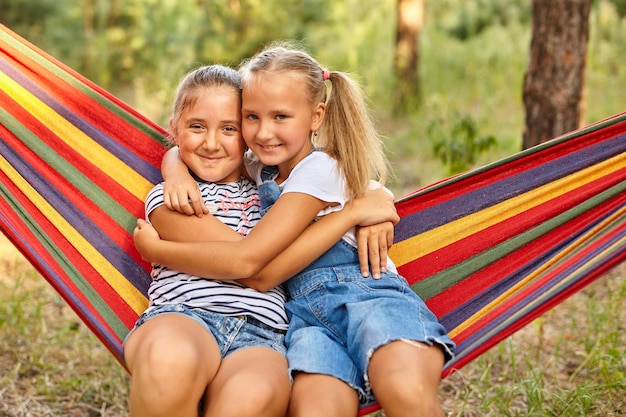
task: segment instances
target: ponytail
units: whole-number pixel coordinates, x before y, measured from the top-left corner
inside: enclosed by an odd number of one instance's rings
[[[271,44],[252,58],[243,62],[240,68],[244,85],[259,71],[285,72],[302,80],[304,88],[307,92],[311,106],[321,102],[326,102],[326,112],[321,126],[314,139],[314,145],[320,148],[337,161],[346,180],[347,186],[347,193],[350,199],[362,196],[368,190],[370,180],[374,179],[384,184],[387,178],[388,164],[384,154],[382,142],[377,132],[359,87],[347,74],[322,68],[311,56],[286,41]],[[329,96],[327,93],[327,80],[332,88]]]
[[[362,196],[368,189],[370,180],[374,179],[384,184],[387,179],[388,171],[388,163],[385,157],[382,142],[374,126],[373,120],[366,105],[360,89],[356,83],[344,72],[330,71],[331,91],[326,104],[326,114],[318,135],[320,144],[329,155],[337,160],[344,174],[347,183],[348,193],[351,198]]]

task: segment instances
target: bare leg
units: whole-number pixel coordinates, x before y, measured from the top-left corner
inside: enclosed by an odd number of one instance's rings
[[[357,416],[359,408],[358,394],[354,389],[344,382],[336,378],[327,375],[299,373],[294,379],[294,383],[292,390],[291,400],[289,406],[289,417],[344,417]]]
[[[241,417],[285,417],[289,400],[290,388],[286,358],[278,352],[272,349],[264,347],[250,347],[236,352],[226,357],[223,361],[214,379],[209,386],[206,397],[204,416]]]
[[[207,386],[213,379],[218,369],[221,360],[219,349],[212,335],[194,320],[179,314],[163,314],[148,321],[137,329],[125,344],[125,359],[132,376],[130,391],[130,416],[135,417],[197,417],[197,406]]]
[[[443,352],[437,347],[415,342],[397,341],[382,347],[375,352],[370,362],[368,373],[374,394],[384,410],[387,417],[420,417],[443,416],[438,396],[438,390],[444,359]]]

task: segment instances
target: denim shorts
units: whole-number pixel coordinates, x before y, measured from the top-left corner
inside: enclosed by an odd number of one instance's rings
[[[220,349],[222,359],[235,351],[249,347],[268,347],[277,351],[284,356],[286,352],[284,340],[286,332],[269,326],[250,316],[228,316],[198,308],[190,308],[181,304],[166,304],[150,307],[139,317],[130,333],[125,339],[126,341],[133,331],[150,319],[162,314],[181,314],[194,320],[204,327],[215,339]]]
[[[291,320],[286,339],[290,375],[297,371],[330,375],[340,379],[357,390],[361,403],[366,404],[375,400],[368,382],[367,373],[368,364],[375,350],[391,342],[401,340],[415,341],[440,347],[444,355],[446,362],[453,358],[455,346],[444,328],[418,295],[411,288],[402,276],[388,271],[377,280],[362,277],[358,263],[332,267],[328,266],[305,271],[286,282],[290,298],[286,305]]]

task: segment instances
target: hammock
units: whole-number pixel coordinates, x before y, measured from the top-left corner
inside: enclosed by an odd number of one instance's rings
[[[443,369],[444,378],[626,259],[626,112],[489,165],[430,185],[396,201],[402,219],[397,227],[391,256],[401,272],[437,315],[458,346],[457,357]],[[110,94],[0,25],[0,228],[123,365],[121,342],[147,304],[146,291],[150,281],[149,267],[134,249],[132,234],[136,217],[143,217],[143,200],[151,186],[161,180],[159,168],[164,149],[164,131]],[[365,414],[378,409],[374,406],[360,411]]]

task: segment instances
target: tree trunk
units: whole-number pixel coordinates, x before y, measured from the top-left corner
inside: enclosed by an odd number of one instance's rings
[[[523,98],[526,114],[526,125],[523,137],[523,149],[528,148],[578,128],[583,124],[583,97],[586,57],[589,34],[589,16],[592,0],[533,0],[532,5],[533,10],[532,37],[530,48],[530,59],[524,81]]]
[[[424,6],[424,0],[398,0],[397,9],[396,42],[395,48],[394,65],[396,80],[396,90],[395,109],[401,113],[405,113],[418,105],[420,100],[419,57],[419,37],[423,26]]]

